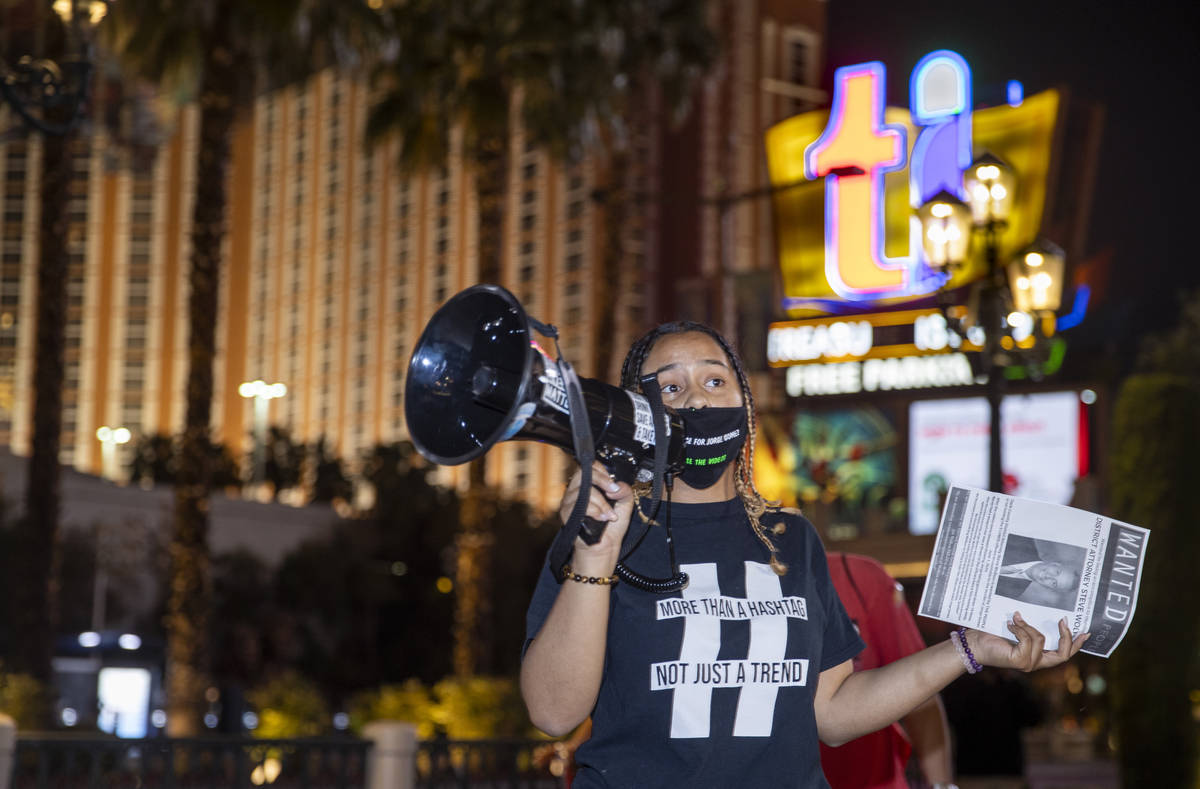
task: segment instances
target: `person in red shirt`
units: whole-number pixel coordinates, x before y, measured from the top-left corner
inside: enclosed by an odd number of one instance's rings
[[[838,747],[820,746],[822,767],[832,789],[909,789],[904,769],[911,753],[915,751],[924,777],[934,787],[954,787],[949,728],[940,696],[935,695],[901,720],[902,726],[896,723]],[[905,602],[902,588],[875,559],[860,555],[828,552],[828,561],[832,581],[847,612],[867,646],[854,661],[854,671],[877,668],[925,648],[925,644]]]

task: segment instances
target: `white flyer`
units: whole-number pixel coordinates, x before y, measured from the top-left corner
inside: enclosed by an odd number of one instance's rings
[[[1065,616],[1072,635],[1091,632],[1081,651],[1108,658],[1124,636],[1133,617],[1150,531],[1080,509],[954,485],[948,491],[919,610],[921,615],[1013,639],[1006,625],[1015,611],[1046,636],[1045,649],[1056,650],[1059,640],[1058,621]]]

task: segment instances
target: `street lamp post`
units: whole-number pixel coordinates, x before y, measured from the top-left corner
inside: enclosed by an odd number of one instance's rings
[[[8,103],[27,126],[45,135],[62,136],[74,130],[81,118],[91,91],[92,63],[92,31],[105,15],[108,7],[106,0],[55,0],[51,2],[27,0],[12,6],[5,12],[21,22],[33,23],[29,30],[6,31],[0,41],[0,48],[6,56],[15,56],[14,63],[0,57],[0,97]],[[40,56],[40,46],[28,46],[34,42],[41,43],[46,37],[39,24],[47,6],[61,19],[66,36],[66,51],[56,60]]]
[[[979,371],[985,378],[989,417],[988,488],[993,491],[1003,492],[1002,441],[1002,404],[1006,387],[1006,370],[1024,353],[1034,354],[1040,340],[1053,333],[1053,312],[1058,308],[1062,289],[1063,253],[1057,246],[1040,240],[1005,267],[1001,262],[1000,238],[1014,204],[1016,179],[1011,169],[999,159],[987,153],[975,161],[964,174],[963,186],[966,202],[943,190],[917,209],[926,258],[932,268],[945,274],[948,283],[952,274],[968,260],[972,237],[982,237],[985,272],[973,288],[966,317],[951,316],[956,306],[945,288],[938,292],[940,306],[952,331],[981,347]]]
[[[102,462],[101,469],[103,477],[115,481],[118,477],[117,451],[119,446],[128,443],[131,439],[131,432],[125,427],[112,428],[108,426],[102,426],[96,430],[96,436],[102,445]]]
[[[267,384],[261,379],[240,383],[238,391],[240,396],[254,400],[253,422],[255,441],[253,451],[253,484],[262,485],[265,481],[266,435],[270,400],[280,398],[287,394],[287,386],[282,383]]]

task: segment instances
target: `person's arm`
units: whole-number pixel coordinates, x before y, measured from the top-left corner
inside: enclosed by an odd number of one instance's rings
[[[920,765],[921,771],[930,784],[951,784],[953,780],[953,762],[948,721],[940,695],[936,695],[902,718],[900,722],[912,743],[914,753]]]
[[[855,672],[849,660],[820,673],[814,701],[814,710],[820,739],[828,745],[837,746],[899,720],[966,671],[950,640],[946,640],[895,662],[872,670]],[[1016,645],[997,636],[977,631],[967,631],[968,644],[980,665],[1011,668],[1027,672],[1062,664],[1078,651],[1089,634],[1082,634],[1072,640],[1065,618],[1059,621],[1060,647],[1052,652],[1043,651],[1044,636],[1017,613],[1008,627],[1017,639]]]
[[[609,585],[582,583],[566,580],[561,585],[556,599],[545,621],[525,652],[520,674],[520,686],[532,723],[551,736],[564,736],[577,727],[591,712],[598,694],[604,665],[611,589]],[[593,486],[586,515],[609,523],[599,542],[590,546],[577,538],[570,563],[573,572],[583,576],[608,577],[613,575],[623,536],[627,530],[633,502],[632,490],[626,484],[610,483],[609,473],[598,462],[593,471]],[[573,506],[581,478],[577,471],[567,488],[560,511],[565,519]]]

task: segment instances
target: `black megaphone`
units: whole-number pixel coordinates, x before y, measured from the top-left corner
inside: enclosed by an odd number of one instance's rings
[[[574,374],[561,358],[553,358],[534,340],[531,326],[552,337],[556,330],[531,320],[512,293],[496,285],[475,285],[453,296],[430,318],[410,359],[405,390],[405,415],[413,445],[430,461],[444,465],[462,464],[482,455],[498,442],[509,440],[534,440],[558,446],[578,458],[567,387]],[[656,429],[652,406],[645,396],[589,378],[578,378],[596,456],[617,479],[628,483],[653,481],[657,436],[665,431],[666,471],[676,474],[683,466],[684,423],[675,413],[665,413],[663,432]]]

